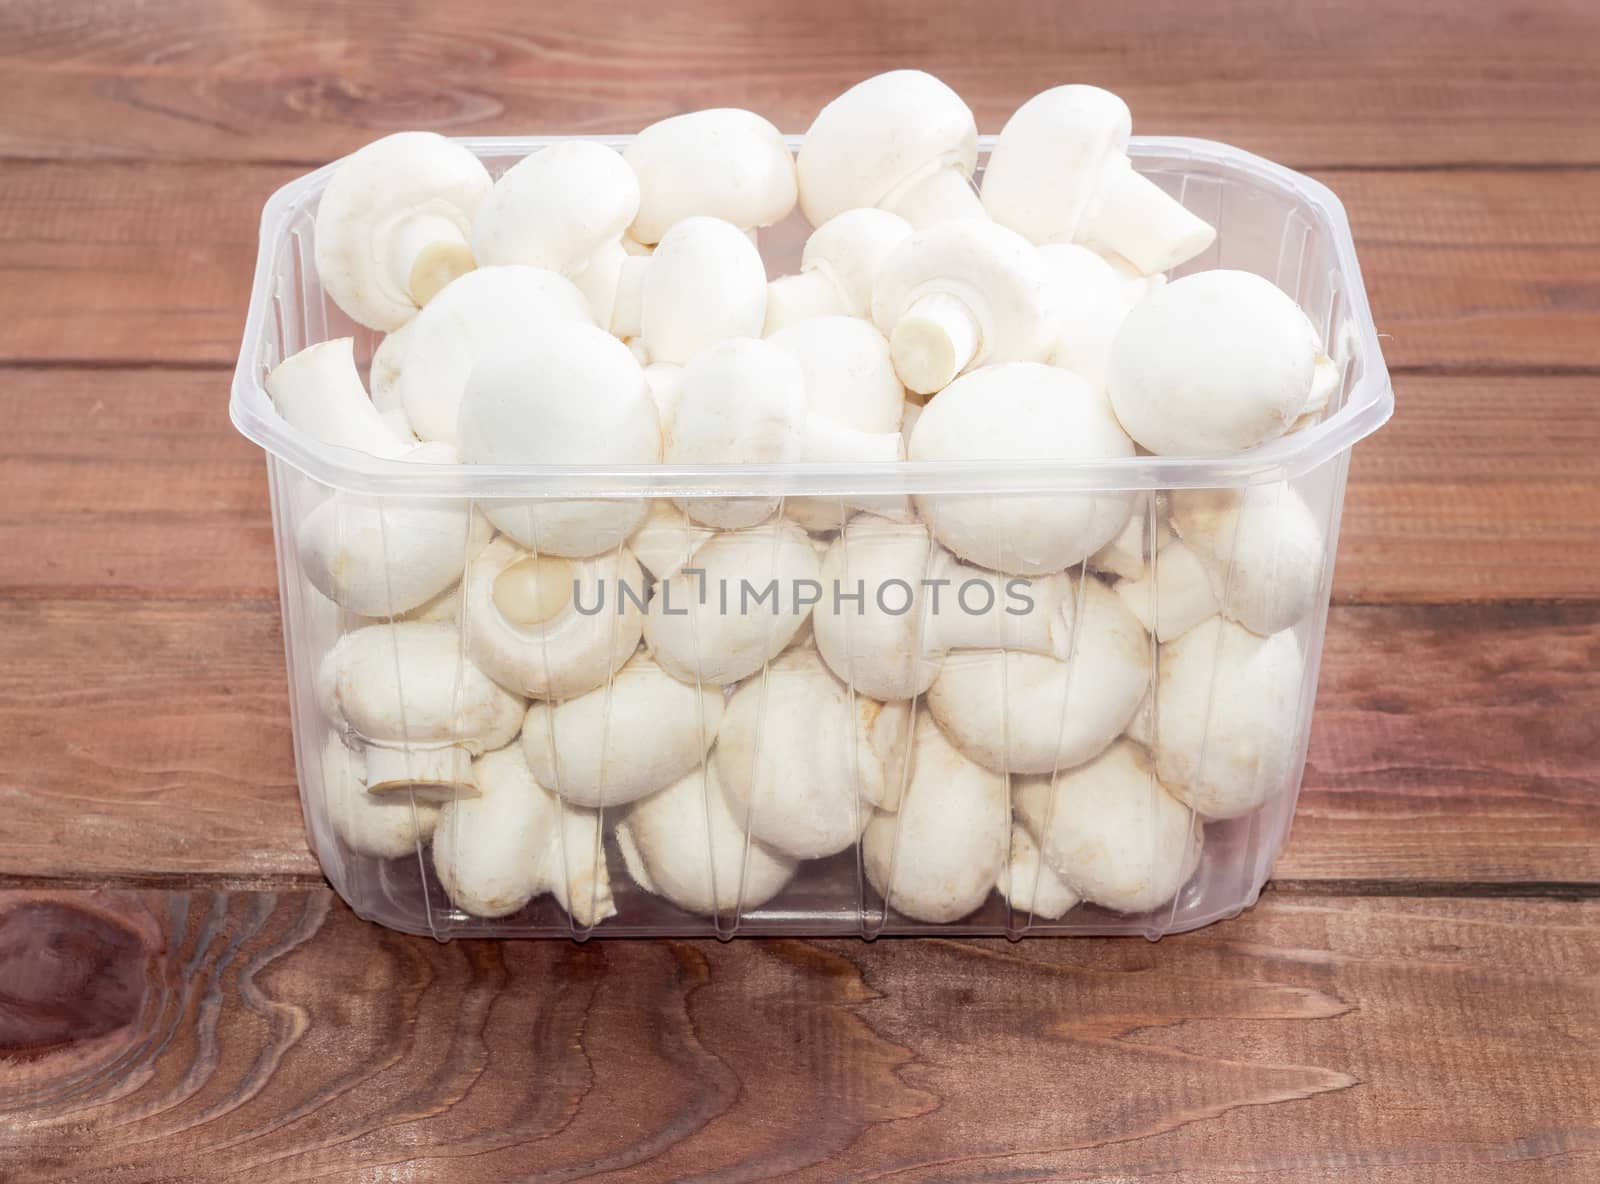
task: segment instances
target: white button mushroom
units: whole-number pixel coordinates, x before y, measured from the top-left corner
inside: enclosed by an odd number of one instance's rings
[[[950,745],[931,718],[923,715],[915,723],[910,776],[895,813],[876,813],[862,837],[862,855],[868,879],[890,908],[917,921],[944,923],[959,920],[979,908],[994,888],[1009,851],[1010,817],[1006,779],[975,764]]]
[[[1269,635],[1294,626],[1313,610],[1321,587],[1325,553],[1322,529],[1302,497],[1290,486],[1282,483],[1241,489],[1175,489],[1171,495],[1173,526],[1203,567],[1221,612],[1257,634]]]
[[[621,240],[640,207],[640,188],[632,170],[617,151],[594,141],[572,140],[549,145],[529,155],[502,175],[481,205],[472,227],[472,250],[480,267],[513,263],[560,273],[578,284],[600,324],[609,324],[618,276],[627,254]]]
[[[515,914],[541,893],[550,892],[581,928],[588,928],[616,914],[596,813],[567,805],[535,779],[516,744],[484,755],[473,768],[482,796],[449,803],[441,810],[431,847],[434,867],[451,903],[476,917],[493,918]]]
[[[315,260],[319,281],[337,306],[362,325],[385,332],[396,329],[452,280],[474,267],[468,236],[473,217],[493,184],[487,170],[472,152],[433,132],[402,132],[372,142],[343,160],[320,197],[315,226]]]
[[[1317,347],[1312,329],[1293,300],[1266,279],[1248,272],[1215,269],[1177,279],[1135,305],[1124,320],[1113,343],[1107,371],[1107,389],[1119,421],[1131,437],[1148,451],[1161,455],[1226,453],[1249,449],[1282,435],[1307,404],[1315,375]]]
[[[1216,230],[1131,167],[1127,154],[1132,118],[1127,106],[1118,96],[1094,86],[1068,85],[1047,90],[1024,103],[1005,124],[988,161],[983,182],[982,203],[992,217],[1036,243],[1075,242],[1124,256],[1143,274],[1163,272],[1200,254],[1214,241]]]
[[[976,163],[977,133],[973,113],[954,91],[934,76],[917,70],[895,70],[861,81],[823,107],[807,132],[796,160],[800,204],[807,220],[817,228],[846,210],[871,205],[898,213],[918,228],[946,219],[987,217],[970,180]]]
[[[1163,643],[1173,640],[1217,613],[1220,606],[1206,567],[1192,549],[1179,540],[1172,540],[1160,549],[1151,568],[1137,578],[1121,580],[1116,586],[1115,593],[1155,638]]]
[[[882,761],[870,735],[882,704],[863,696],[852,697],[813,650],[794,650],[773,660],[764,671],[744,683],[732,694],[714,753],[717,777],[735,818],[747,819],[751,834],[777,850],[800,859],[824,858],[853,844],[884,795]]]
[[[315,344],[283,360],[266,376],[265,385],[278,413],[293,427],[326,444],[361,451],[382,458],[398,458],[411,447],[389,428],[367,395],[355,365],[352,338],[345,337]]]
[[[1014,823],[1011,833],[1010,859],[997,878],[996,889],[1016,913],[1024,914],[1030,919],[1057,920],[1081,902],[1081,897],[1060,878],[1044,861],[1036,842],[1025,827]]]
[[[458,421],[463,395],[474,367],[486,352],[517,342],[530,330],[548,321],[566,321],[593,325],[588,302],[571,281],[554,272],[525,266],[482,266],[451,284],[422,310],[409,328],[398,386],[410,426],[423,440],[458,442]]]
[[[625,549],[582,561],[545,554],[532,555],[504,537],[496,537],[470,564],[466,578],[464,623],[467,650],[473,661],[498,683],[533,698],[566,699],[600,687],[633,653],[641,638],[646,583],[638,564]]]
[[[1115,334],[1131,308],[1152,291],[1165,284],[1163,276],[1144,277],[1128,270],[1125,264],[1114,263],[1090,249],[1073,244],[1051,244],[1037,248],[1053,277],[1057,329],[1054,342],[1045,360],[1083,376],[1097,390],[1105,387],[1107,361]]]
[[[1304,661],[1293,633],[1285,631],[1264,639],[1221,617],[1214,617],[1161,648],[1154,714],[1148,730],[1162,784],[1206,818],[1225,819],[1249,813],[1268,798],[1292,787],[1299,771],[1293,766],[1300,733],[1297,722]]]
[[[694,770],[670,787],[633,803],[615,834],[630,877],[643,891],[664,897],[683,910],[702,915],[741,913],[761,907],[784,889],[795,872],[798,862],[748,835],[743,824],[730,809],[716,778],[714,763]]]
[[[364,749],[368,790],[373,793],[414,791],[420,799],[443,800],[474,793],[470,758],[510,742],[522,725],[524,702],[492,681],[462,651],[456,626],[442,623],[401,622],[362,627],[341,637],[323,659],[317,677],[318,698],[325,716],[342,732],[348,744]]]
[[[910,223],[888,211],[869,207],[848,210],[828,220],[812,233],[803,247],[800,274],[781,276],[768,284],[765,332],[767,336],[812,317],[843,315],[860,318],[871,317],[872,282],[883,260],[893,248],[913,232]]]
[[[1054,282],[1043,258],[1025,239],[1004,227],[987,222],[958,221],[934,225],[902,240],[883,260],[873,281],[872,318],[890,340],[894,365],[906,388],[924,394],[940,391],[961,373],[991,363],[1041,361],[1050,353],[1058,327]]]
[[[958,563],[932,543],[927,527],[864,516],[852,520],[826,551],[820,570],[822,591],[812,617],[817,648],[832,670],[858,693],[882,700],[910,699],[929,689],[949,651],[958,648],[1005,648],[1065,656],[1070,639],[1071,588],[1064,575],[1038,580],[1008,579]]]
[[[1171,901],[1198,865],[1203,830],[1188,807],[1173,797],[1158,779],[1144,751],[1123,740],[1091,762],[1056,777],[1034,777],[1020,780],[1013,791],[1017,813],[1036,839],[1045,862],[1069,888],[1091,902],[1121,913],[1144,913]]]
[[[1017,363],[982,368],[953,382],[922,410],[906,452],[912,461],[977,460],[1095,460],[1133,456],[1134,447],[1103,402],[1084,380],[1066,370],[1035,363]],[[1132,493],[1124,491],[1011,496],[935,494],[917,495],[917,506],[940,542],[965,560],[1003,572],[1030,576],[1057,571],[1086,559],[1119,534],[1131,513]]]
[[[723,696],[713,687],[698,688],[669,676],[642,650],[629,659],[603,686],[559,703],[537,702],[531,706],[520,738],[528,764],[540,782],[573,804],[590,807],[623,805],[674,783],[702,763],[723,722]]]
[[[400,385],[400,377],[404,368],[406,350],[416,318],[412,318],[399,328],[385,335],[374,351],[370,362],[369,377],[372,404],[386,425],[402,442],[409,443],[415,439],[415,434],[405,410]]]
[[[768,121],[750,110],[721,108],[678,114],[645,127],[630,142],[622,154],[637,176],[641,200],[631,237],[643,244],[658,243],[673,226],[689,217],[703,215],[719,218],[743,230],[766,227],[786,218],[795,206],[797,195],[794,160],[782,134]]]
[[[629,538],[627,545],[644,570],[656,581],[668,579],[688,563],[693,552],[715,535],[714,529],[697,524],[669,499],[653,499],[645,521]]]
[[[784,649],[798,634],[823,592],[818,582],[818,558],[808,535],[796,525],[781,521],[747,530],[718,534],[695,551],[689,563],[654,588],[644,622],[644,640],[658,663],[673,676],[685,682],[724,686],[747,678]]]
[[[1129,519],[1117,536],[1085,561],[1092,570],[1127,580],[1136,579],[1146,574],[1152,549],[1157,551],[1173,538],[1166,514],[1165,497],[1142,492],[1134,495]],[[1157,506],[1152,536],[1151,505]]]
[[[1068,661],[1035,653],[984,651],[951,655],[927,693],[928,708],[955,746],[970,758],[996,772],[1046,774],[1087,762],[1102,751],[1127,727],[1150,683],[1153,657],[1151,642],[1137,619],[1107,586],[1087,577],[1078,586],[1078,611],[1063,610],[1075,638]]]
[[[729,222],[709,217],[688,217],[671,228],[649,257],[630,257],[621,268],[609,329],[620,337],[641,338],[652,362],[685,363],[716,342],[735,337],[759,337],[765,321],[767,277],[762,257],[746,235]]]
[[[461,403],[458,425],[462,460],[476,464],[541,465],[640,465],[660,462],[661,436],[655,406],[639,365],[623,344],[596,327],[575,322],[533,325],[482,358],[471,373]],[[548,499],[488,501],[483,512],[498,528],[524,546],[543,554],[582,558],[616,548],[642,521],[649,507],[644,499]]]
[[[397,859],[415,855],[419,844],[432,836],[438,817],[438,806],[427,800],[413,800],[409,794],[379,795],[368,793],[364,759],[346,747],[335,734],[326,737],[320,761],[323,795],[323,810],[340,841],[355,853],[381,859]]]

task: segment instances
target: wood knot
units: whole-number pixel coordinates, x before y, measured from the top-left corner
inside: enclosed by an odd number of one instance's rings
[[[145,990],[149,952],[139,935],[100,913],[50,901],[23,901],[6,908],[0,904],[0,1055],[38,1055],[71,1044],[94,1039],[128,1026],[138,1015]]]

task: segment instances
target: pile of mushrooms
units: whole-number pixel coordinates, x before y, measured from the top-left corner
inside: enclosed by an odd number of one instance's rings
[[[467,499],[360,496],[317,488],[295,506],[296,573],[339,623],[316,677],[326,728],[316,780],[336,838],[358,859],[425,858],[454,909],[479,918],[513,917],[546,894],[582,930],[660,899],[690,913],[733,919],[767,905],[814,861],[853,857],[884,908],[919,923],[954,923],[990,906],[1025,924],[1088,907],[1133,915],[1171,908],[1202,864],[1207,829],[1253,812],[1297,781],[1307,626],[1327,596],[1325,525],[1292,485],[1140,492],[1121,476],[1106,489],[1060,494]],[[284,359],[265,381],[281,417],[321,444],[415,465],[646,466],[1072,462],[1126,474],[1135,457],[1239,453],[1311,424],[1337,398],[1342,376],[1295,300],[1262,277],[1203,265],[1217,233],[1129,160],[1129,108],[1109,91],[1073,84],[1035,95],[1006,122],[978,183],[977,125],[959,95],[930,74],[903,69],[865,80],[822,108],[795,156],[771,122],[726,108],[678,115],[643,129],[622,152],[588,139],[547,145],[494,177],[470,151],[431,132],[388,135],[342,161],[322,196],[314,230],[318,277],[328,301],[369,335],[334,337]],[[763,229],[802,215],[812,228],[793,274],[769,275],[758,246]],[[856,893],[855,865],[819,870]]]

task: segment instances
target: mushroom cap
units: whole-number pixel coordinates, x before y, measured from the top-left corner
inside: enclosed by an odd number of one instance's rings
[[[318,698],[327,719],[364,740],[384,744],[455,744],[475,754],[505,745],[518,733],[525,710],[522,700],[495,683],[464,654],[455,624],[406,621],[362,627],[342,636],[322,660],[317,679]]]
[[[641,199],[631,236],[643,244],[658,242],[677,223],[692,216],[707,215],[725,220],[742,229],[770,226],[786,217],[795,206],[797,194],[794,160],[783,136],[773,124],[754,112],[735,108],[716,108],[681,114],[650,124],[636,135],[622,154],[636,175]]]
[[[389,427],[367,396],[354,362],[353,338],[345,337],[314,344],[281,361],[266,377],[265,386],[279,415],[294,428],[323,443],[365,452],[384,458],[400,457],[409,446]]]
[[[947,294],[961,301],[978,325],[977,351],[963,369],[994,363],[1043,360],[1051,350],[1058,325],[1053,278],[1035,248],[1025,238],[998,224],[976,220],[958,219],[933,224],[901,240],[882,260],[872,282],[872,319],[891,342],[902,378],[908,378],[901,351],[907,348],[904,325],[913,306],[929,295]]]
[[[645,617],[643,638],[655,659],[671,676],[692,684],[730,685],[752,675],[794,640],[813,610],[801,594],[819,578],[818,558],[806,533],[795,524],[779,521],[751,529],[717,534],[694,552],[691,564],[655,586]]]
[[[1019,781],[1013,792],[1017,814],[1036,838],[1045,861],[1067,886],[1095,904],[1122,913],[1142,913],[1168,903],[1192,874],[1197,864],[1203,831],[1191,810],[1165,790],[1143,749],[1124,740],[1113,745],[1093,761],[1055,777],[1032,777]]]
[[[489,677],[530,697],[559,700],[581,695],[602,685],[635,652],[642,634],[643,614],[638,606],[647,585],[638,564],[624,548],[581,561],[541,555],[538,567],[552,566],[556,595],[562,598],[552,615],[533,623],[520,623],[508,617],[497,604],[497,584],[503,574],[534,557],[506,538],[498,536],[470,562],[466,577],[464,625],[467,651]]]
[[[1046,774],[1087,762],[1106,748],[1127,727],[1151,681],[1153,658],[1151,641],[1137,619],[1108,587],[1089,577],[1081,582],[1069,661],[1032,653],[992,650],[951,653],[927,694],[928,709],[954,745],[972,760],[998,773]]]
[[[802,271],[819,271],[831,280],[845,301],[849,315],[856,317],[870,317],[873,285],[878,269],[890,252],[913,232],[910,223],[895,213],[871,207],[845,210],[818,226],[808,238],[802,252]]]
[[[459,581],[464,559],[486,543],[492,531],[464,500],[437,499],[430,501],[365,496],[338,491],[307,514],[297,531],[296,544],[305,576],[316,589],[352,613],[380,619],[405,614],[431,600]],[[454,452],[444,445],[422,445],[411,454],[432,454],[437,463],[454,463]]]
[[[855,85],[823,107],[807,132],[796,160],[800,204],[807,220],[817,228],[844,211],[858,207],[882,205],[904,187],[943,167],[953,167],[970,178],[976,163],[977,137],[975,117],[957,93],[933,75],[917,70],[896,70],[874,76]]]
[[[715,535],[715,530],[696,523],[669,499],[653,499],[644,523],[628,538],[627,545],[645,571],[656,580],[667,579],[688,563],[695,550]]]
[[[735,818],[747,818],[751,834],[777,850],[800,859],[820,858],[841,851],[856,841],[883,793],[882,759],[871,743],[871,728],[882,705],[865,697],[852,697],[813,650],[793,650],[773,660],[764,671],[743,683],[731,696],[713,756],[720,784]]]
[[[374,350],[369,366],[369,384],[372,404],[388,428],[404,443],[415,438],[415,433],[405,412],[399,379],[404,369],[406,352],[416,320],[414,317],[399,328],[386,334]]]
[[[427,801],[406,796],[380,796],[367,793],[363,756],[348,749],[332,732],[325,739],[320,762],[324,812],[340,841],[355,853],[381,859],[397,859],[415,855],[419,843],[431,837],[438,817],[438,807]]]
[[[468,463],[519,465],[626,465],[659,463],[662,440],[654,402],[640,367],[625,345],[595,326],[574,322],[532,325],[481,358],[472,371],[461,404],[458,426],[462,459]],[[639,526],[649,508],[645,499],[532,499],[490,501],[483,510],[493,524],[523,545],[547,554],[579,558],[613,549]]]
[[[751,911],[768,902],[786,886],[796,870],[797,861],[748,836],[742,823],[732,812],[717,781],[714,762],[695,769],[673,785],[634,803],[615,832],[630,876],[645,892],[664,897],[684,910],[701,915]]]
[[[1108,362],[1108,391],[1119,421],[1131,437],[1147,450],[1159,455],[1229,453],[1251,448],[1282,435],[1304,408],[1312,389],[1317,349],[1313,331],[1293,300],[1265,278],[1244,271],[1214,270],[1186,275],[1147,297],[1129,312],[1117,333]]]
[[[1122,579],[1116,586],[1115,593],[1159,643],[1172,641],[1218,612],[1219,604],[1206,568],[1193,549],[1174,538],[1159,549],[1153,568],[1134,579]]]
[[[1304,736],[1298,713],[1305,662],[1292,631],[1263,638],[1224,618],[1214,617],[1161,648],[1154,717],[1150,725],[1159,778],[1176,797],[1210,820],[1237,817],[1254,810],[1270,797],[1293,788],[1301,772],[1296,762]]]
[[[802,457],[807,409],[803,370],[790,354],[778,346],[757,338],[731,338],[709,346],[686,366],[673,401],[673,414],[664,431],[663,458],[667,464],[692,465],[793,463]],[[684,498],[677,503],[690,517],[706,525],[727,529],[752,526],[773,515],[779,498]]]
[[[507,170],[488,193],[473,222],[471,244],[478,265],[520,264],[570,275],[581,273],[600,246],[618,241],[639,211],[640,190],[633,171],[617,150],[593,141],[568,140],[540,148]]]
[[[973,460],[1093,460],[1133,456],[1134,446],[1087,382],[1070,372],[1034,362],[989,366],[961,377],[934,398],[920,414],[906,452],[912,461]],[[1080,562],[1118,535],[1129,518],[1133,495],[1125,490],[1016,496],[917,494],[917,506],[940,542],[964,560],[999,571],[1022,575],[1046,574]]]
[[[895,813],[877,812],[862,835],[862,856],[869,881],[895,911],[916,920],[939,924],[959,920],[979,908],[993,889],[1010,847],[1010,815],[1006,779],[975,764],[950,745],[931,718],[924,714],[915,724],[910,778]]]
[[[740,228],[722,219],[696,216],[679,221],[662,237],[643,274],[640,310],[641,333],[653,362],[686,363],[714,343],[732,337],[760,337],[765,321],[767,275],[758,250]]]
[[[1174,528],[1199,561],[1223,614],[1264,637],[1292,627],[1311,612],[1321,591],[1326,553],[1322,528],[1302,497],[1286,482],[1242,489],[1174,489],[1171,499]]]
[[[1046,361],[1077,373],[1097,389],[1103,389],[1112,341],[1126,314],[1150,286],[1142,277],[1131,277],[1091,249],[1071,243],[1057,243],[1036,248],[1053,276],[1057,331]]]
[[[1073,84],[1048,89],[1024,102],[1006,122],[987,161],[981,191],[984,207],[994,219],[1035,243],[1071,242],[1088,210],[1101,172],[1109,161],[1126,154],[1133,119],[1125,101],[1113,93],[1091,85]]]
[[[411,216],[440,217],[454,224],[464,239],[469,234],[473,218],[493,184],[482,162],[469,150],[433,132],[401,132],[373,141],[343,160],[319,199],[315,228],[315,260],[319,282],[336,305],[366,327],[390,332],[411,318],[418,309],[410,294],[395,282],[388,269],[391,238]]]
[[[530,708],[520,737],[528,763],[538,780],[575,805],[590,807],[623,805],[676,782],[703,761],[722,724],[724,699],[715,688],[698,688],[670,677],[643,651],[632,656],[605,685],[559,703],[535,702]]]
[[[1081,897],[1061,879],[1044,861],[1037,843],[1025,827],[1014,823],[1011,833],[1010,858],[997,877],[996,889],[1014,910],[1032,919],[1056,920],[1080,903]]]
[[[517,265],[481,267],[450,283],[419,313],[409,331],[398,385],[408,420],[421,439],[454,443],[458,440],[458,420],[464,393],[475,366],[487,354],[519,342],[531,331],[546,327],[545,322],[576,322],[591,328],[594,322],[587,300],[571,281],[553,271]]]
[[[804,396],[809,413],[864,432],[887,433],[899,432],[905,391],[893,367],[888,341],[871,323],[852,316],[832,315],[803,320],[764,339],[783,350],[798,364],[802,376]]]

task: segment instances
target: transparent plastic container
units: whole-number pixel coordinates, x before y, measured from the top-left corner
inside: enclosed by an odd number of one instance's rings
[[[278,361],[315,342],[350,335],[363,368],[380,337],[347,319],[324,295],[313,265],[314,212],[333,165],[289,183],[266,203],[252,297],[230,404],[234,425],[267,452],[297,764],[309,842],[333,888],[362,916],[400,930],[445,938],[619,935],[1140,934],[1153,938],[1232,916],[1255,901],[1289,832],[1309,735],[1350,448],[1392,414],[1392,396],[1342,206],[1316,181],[1225,145],[1181,138],[1135,139],[1134,164],[1219,229],[1215,245],[1176,274],[1227,266],[1269,278],[1306,310],[1343,378],[1318,421],[1241,456],[1061,462],[611,468],[447,466],[381,460],[307,439],[277,417],[262,382]],[[483,541],[482,515],[576,498],[652,506],[669,549],[683,546],[684,506],[709,498],[771,502],[785,518],[797,497],[838,511],[844,531],[814,535],[819,563],[833,545],[849,563],[883,572],[889,550],[916,546],[918,528],[848,515],[859,505],[995,515],[994,547],[1010,547],[1009,525],[1094,496],[1135,505],[1124,541],[1152,577],[1183,499],[1249,498],[1274,508],[1298,497],[1320,535],[1306,608],[1278,639],[1277,708],[1253,733],[1226,646],[1148,645],[1142,688],[1170,677],[1213,687],[1199,715],[1147,699],[1131,713],[1125,677],[1075,668],[1076,647],[1043,662],[1016,649],[950,649],[924,593],[910,637],[944,685],[881,709],[853,679],[820,692],[814,658],[786,656],[814,645],[803,609],[758,603],[743,625],[793,636],[785,655],[723,688],[701,679],[702,703],[732,719],[732,696],[745,693],[740,734],[771,774],[730,794],[740,763],[713,747],[704,722],[672,826],[639,805],[610,801],[601,770],[598,811],[571,827],[529,815],[522,838],[554,887],[502,916],[475,915],[451,903],[441,885],[427,831],[439,790],[390,789],[378,824],[359,778],[451,782],[486,738],[481,718],[441,736],[421,720],[445,695],[456,710],[471,694],[470,656],[490,629],[481,595],[422,606],[429,643],[456,655],[444,680],[402,663],[395,628],[336,604],[312,586],[298,541],[307,530],[374,531],[381,552],[401,562],[419,510],[458,533],[466,582]],[[1204,837],[1198,859],[1174,872],[1171,836],[1154,821],[1170,798],[1147,761],[1132,816],[1145,822],[1110,852],[1094,848],[1103,811],[1062,815],[1093,894],[1130,908],[1151,877],[1183,886],[1132,912],[1085,900],[1054,920],[1029,907],[1026,889],[1011,904],[990,884],[1022,851],[993,852],[1028,793],[1048,804],[1028,833],[1057,833],[1051,774],[1068,775],[1124,716],[1151,753],[1173,749],[1206,779],[1211,760],[1263,802],[1234,817],[1206,818],[1180,802],[1185,826]],[[757,839],[799,792],[844,795],[856,833],[875,815],[864,788],[875,761],[877,801],[902,794],[898,812],[877,814],[866,839],[789,867]],[[406,731],[382,742],[323,709],[333,648],[366,627],[368,660],[394,672]],[[1113,573],[1083,564],[1043,579],[1081,640],[1084,607],[1112,597],[1160,627],[1154,578],[1116,593]],[[939,699],[955,732],[1000,728],[977,741],[997,770],[914,776],[942,731],[911,747],[895,738],[937,728]],[[1307,559],[1288,537],[1218,550],[1221,598]],[[624,748],[654,734],[637,713],[615,709],[626,675],[608,674],[587,700],[605,745]],[[528,716],[529,747],[553,750],[558,730],[570,743],[547,780],[578,777],[585,733],[563,713],[543,708]],[[759,235],[770,277],[795,271],[808,228],[798,214]],[[712,637],[727,619],[692,615],[674,642],[698,671],[721,670]],[[520,137],[462,140],[496,174],[550,139]],[[662,568],[662,545],[597,538],[601,574],[630,572],[634,544]],[[744,560],[759,575],[782,553],[807,566],[790,535],[769,526]],[[1050,767],[1039,773],[1041,739],[1023,737],[1023,701],[1056,714]],[[639,885],[676,876],[700,880],[675,893],[721,906],[714,915],[686,910]],[[589,618],[608,646],[628,650],[632,608]],[[847,598],[834,616],[856,661],[871,661],[850,639],[865,625]],[[949,852],[926,836],[954,825],[970,859],[948,869]],[[1103,855],[1132,895],[1102,890],[1090,864]],[[460,849],[466,821],[440,834],[457,863],[478,851]],[[592,871],[598,858],[606,865],[614,913],[609,912]],[[1212,635],[1252,646],[1246,631],[1208,622]],[[876,724],[876,740],[849,742],[852,721]],[[924,579],[949,560],[924,542]],[[953,687],[962,676],[974,709],[965,716]],[[1018,864],[1017,885],[1035,885],[1033,866]],[[943,900],[928,880],[960,881]]]

